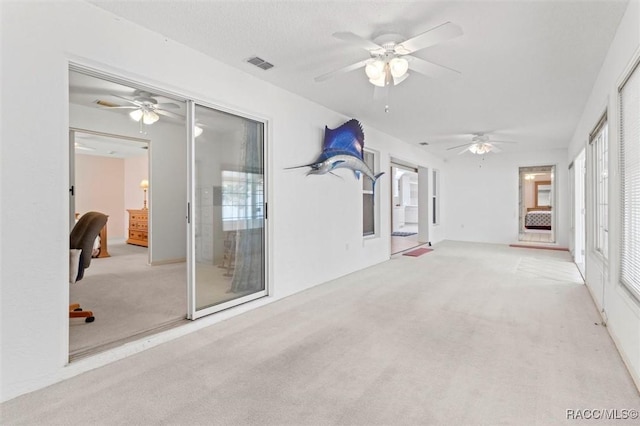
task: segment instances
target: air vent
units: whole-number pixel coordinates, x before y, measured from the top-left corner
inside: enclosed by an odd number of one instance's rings
[[[267,70],[274,67],[274,65],[256,56],[255,56],[248,59],[247,58],[247,62],[256,66],[264,70]]]
[[[430,144],[427,142],[420,142],[419,145],[426,146]]]

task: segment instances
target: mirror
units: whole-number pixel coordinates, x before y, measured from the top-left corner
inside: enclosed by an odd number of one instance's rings
[[[540,181],[535,183],[535,195],[536,207],[551,207],[551,181]]]

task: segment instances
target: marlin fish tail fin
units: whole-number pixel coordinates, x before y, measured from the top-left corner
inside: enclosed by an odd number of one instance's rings
[[[385,173],[383,172],[382,172],[375,175],[373,180],[372,183],[373,201],[374,205],[375,203],[375,189],[377,180]]]

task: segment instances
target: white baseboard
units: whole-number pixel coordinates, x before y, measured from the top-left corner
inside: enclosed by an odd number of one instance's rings
[[[167,264],[180,263],[186,262],[186,258],[175,258],[173,259],[167,259],[156,261],[154,261],[150,262],[151,266],[163,265]]]

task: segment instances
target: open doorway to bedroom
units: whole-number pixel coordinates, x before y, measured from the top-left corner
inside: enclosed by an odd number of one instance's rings
[[[72,69],[69,73],[69,165],[70,169],[69,230],[74,228],[76,221],[92,210],[108,215],[107,223],[94,245],[91,261],[80,280],[69,286],[70,304],[79,303],[83,309],[93,312],[95,321],[88,323],[82,318],[69,318],[69,360],[73,361],[176,326],[186,321],[187,305],[186,235],[183,212],[170,206],[186,205],[186,130],[184,118],[185,102],[158,95],[123,81],[115,81]],[[164,114],[150,114],[158,109],[162,106]]]
[[[555,166],[530,166],[530,167],[519,167],[519,241],[531,243],[555,243],[555,183],[554,178]]]

